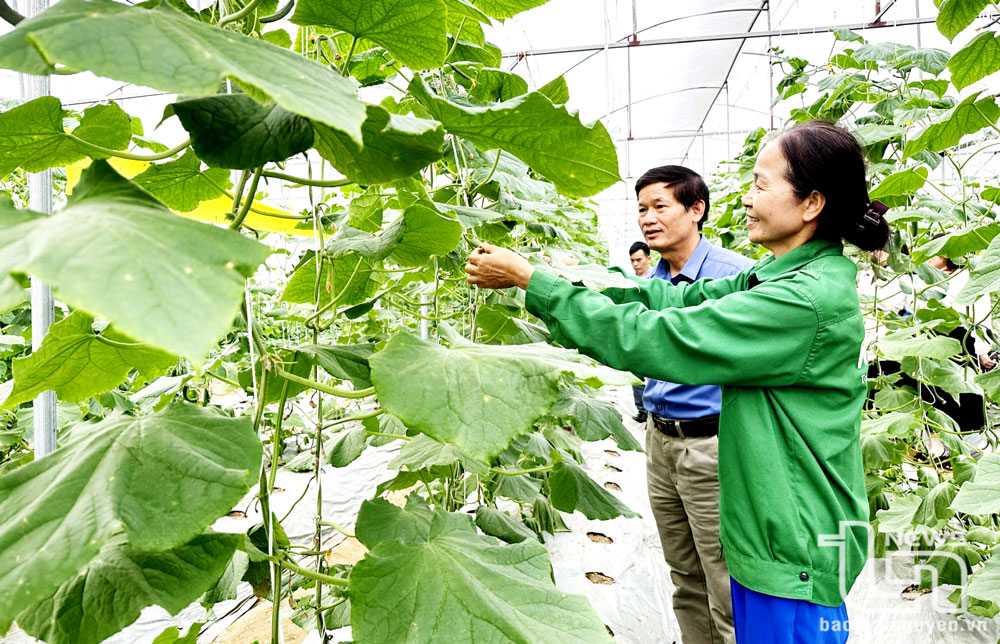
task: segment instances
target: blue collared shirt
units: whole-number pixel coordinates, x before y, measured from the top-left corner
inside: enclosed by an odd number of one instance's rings
[[[648,411],[667,418],[684,419],[698,418],[719,414],[721,407],[721,388],[713,385],[683,385],[648,378],[643,395],[643,406]],[[699,244],[680,272],[675,276],[670,275],[668,262],[661,259],[646,277],[670,280],[675,285],[682,281],[691,282],[704,278],[721,278],[738,273],[755,264],[752,260],[735,252],[711,244],[705,237],[701,236]]]

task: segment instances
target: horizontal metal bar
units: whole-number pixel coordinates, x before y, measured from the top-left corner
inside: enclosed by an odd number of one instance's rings
[[[835,29],[848,29],[857,31],[871,29],[878,29],[935,23],[936,17],[921,17],[896,20],[880,24],[862,23],[855,24],[748,32],[742,32],[644,40],[636,42],[620,42],[603,44],[574,46],[548,49],[540,49],[503,53],[504,58],[598,51],[606,49],[620,49],[630,47],[637,47],[747,39],[756,38],[781,37],[816,34],[829,32]]]
[[[706,132],[699,130],[676,131],[657,135],[637,136],[630,139],[619,138],[614,140],[617,143],[622,143],[628,141],[644,141],[668,139],[693,138],[711,136],[720,136],[744,134],[749,134],[757,130],[746,130],[712,131]]]

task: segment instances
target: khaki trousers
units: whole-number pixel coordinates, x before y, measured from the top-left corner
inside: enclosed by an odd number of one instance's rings
[[[647,424],[646,441],[648,493],[666,561],[674,585],[673,608],[681,630],[683,644],[732,644],[735,640],[731,605],[730,578],[723,556],[719,533],[718,437],[676,438],[665,436],[654,427],[650,418]]]

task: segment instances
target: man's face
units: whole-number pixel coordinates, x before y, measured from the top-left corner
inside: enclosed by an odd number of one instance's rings
[[[650,256],[646,254],[643,250],[637,250],[636,252],[630,255],[631,265],[637,276],[643,276],[648,272],[650,264]]]
[[[704,213],[704,202],[699,201],[687,209],[674,198],[673,189],[661,181],[644,187],[639,192],[638,197],[639,211],[638,224],[649,247],[662,253],[667,252],[700,235],[697,223]]]

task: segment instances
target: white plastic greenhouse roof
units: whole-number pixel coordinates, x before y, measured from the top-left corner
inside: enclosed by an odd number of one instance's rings
[[[827,61],[836,43],[831,28],[850,27],[872,42],[891,42],[956,51],[963,42],[948,43],[933,24],[938,11],[931,0],[627,0],[553,0],[497,26],[488,36],[505,52],[503,68],[517,71],[535,88],[564,73],[570,90],[570,108],[577,110],[585,121],[602,120],[616,142],[623,181],[597,196],[603,229],[608,237],[612,264],[627,265],[627,247],[641,237],[635,219],[634,180],[652,166],[681,163],[707,175],[720,163],[739,152],[748,133],[759,127],[780,129],[789,109],[781,104],[772,110],[773,86],[783,77],[780,69],[771,70],[769,50],[772,46],[815,63]]]
[[[578,110],[584,121],[602,120],[616,143],[623,181],[597,196],[603,230],[608,238],[611,263],[627,266],[627,247],[640,237],[635,218],[634,180],[648,168],[669,163],[683,164],[708,175],[717,165],[740,151],[747,134],[758,127],[781,128],[788,111],[788,101],[772,109],[773,89],[783,72],[770,66],[769,48],[773,46],[817,64],[827,60],[836,44],[830,28],[849,26],[872,42],[891,42],[956,51],[976,33],[970,28],[949,44],[933,24],[938,11],[930,0],[554,0],[487,29],[487,37],[506,54],[501,66],[525,77],[534,89],[563,74],[570,89],[569,109]],[[52,77],[52,92],[77,109],[113,97],[151,129],[173,97],[155,91],[82,75]],[[17,74],[0,69],[0,99],[19,96]],[[169,119],[154,135],[169,144],[186,138],[175,119]],[[301,190],[272,195],[279,204],[294,209],[305,205]],[[387,90],[366,87],[362,97],[376,102]],[[997,77],[980,81],[984,89],[999,90]],[[286,21],[278,24],[293,33],[295,27]],[[0,23],[0,35],[11,29]],[[975,25],[986,26],[982,16]]]

